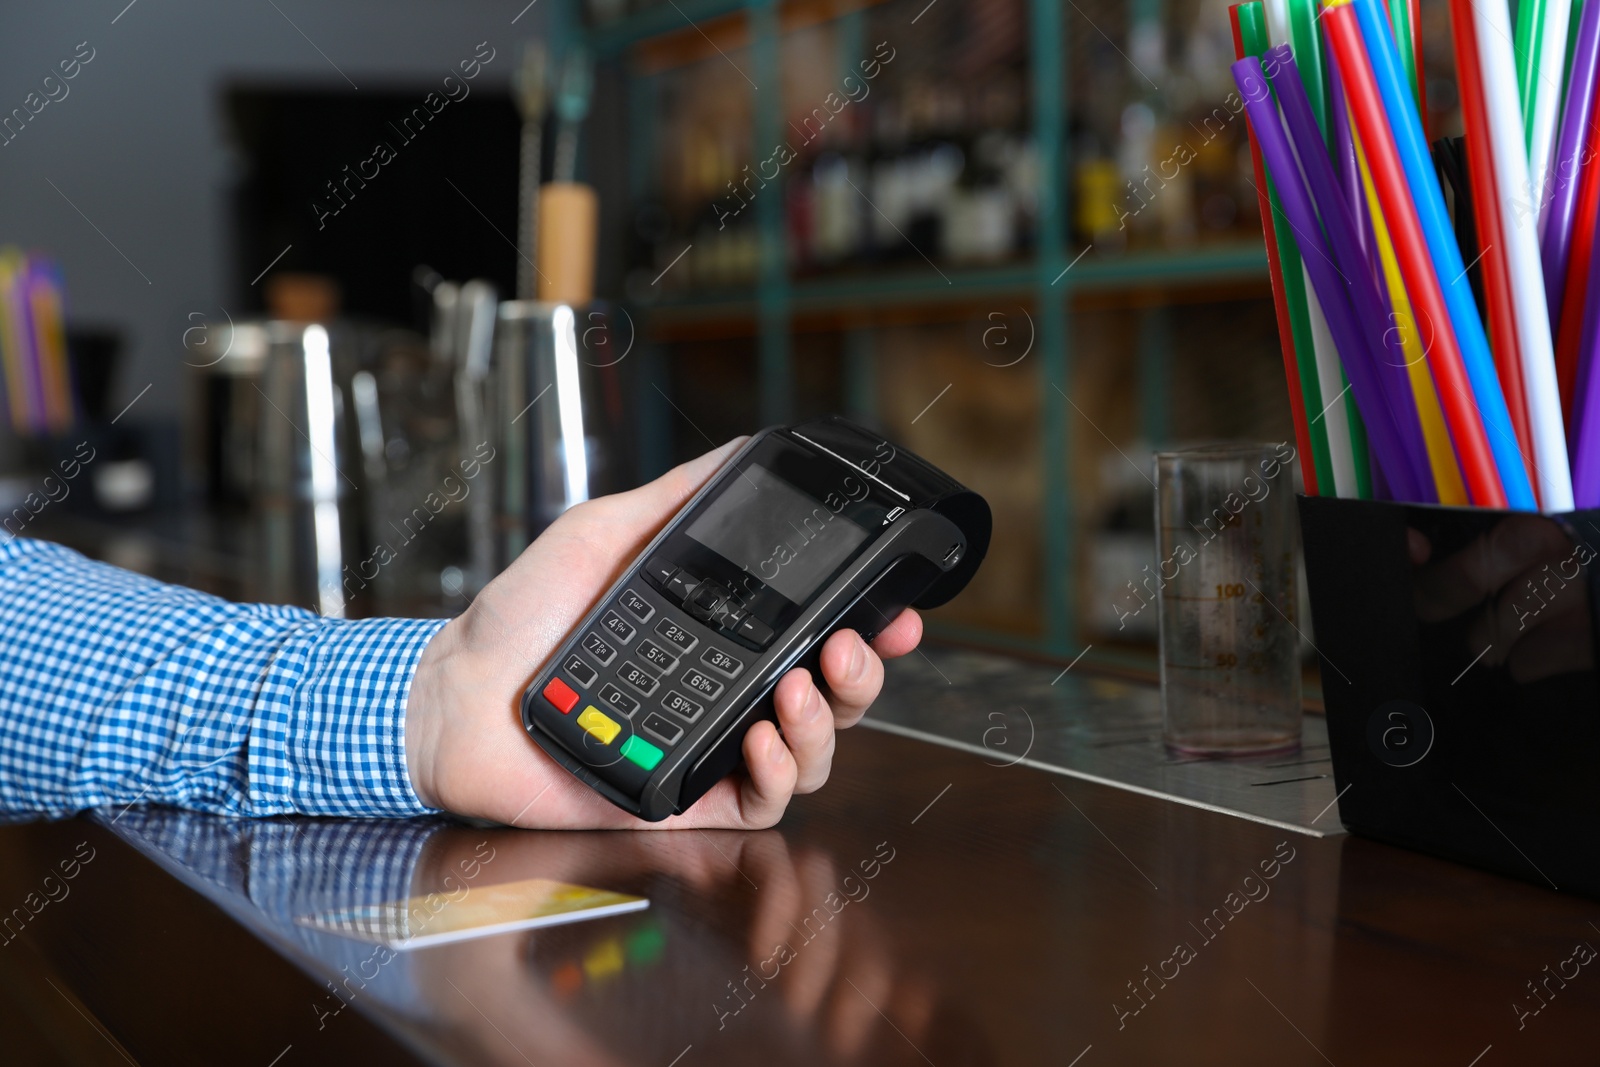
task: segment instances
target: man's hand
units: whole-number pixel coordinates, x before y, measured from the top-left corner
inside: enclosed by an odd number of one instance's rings
[[[520,722],[520,699],[530,680],[650,539],[743,443],[740,439],[682,466],[636,490],[590,501],[568,510],[427,646],[418,667],[406,711],[405,740],[408,769],[417,795],[427,805],[525,827],[578,828],[702,827],[763,828],[777,823],[793,794],[815,791],[828,779],[837,730],[856,723],[879,693],[883,676],[881,658],[908,654],[921,639],[921,618],[908,609],[869,648],[853,631],[834,634],[822,649],[822,672],[833,699],[830,705],[805,669],[791,670],[774,690],[779,729],[764,720],[749,730],[742,747],[748,772],[722,780],[686,813],[650,825],[616,808],[551,760],[526,734]]]

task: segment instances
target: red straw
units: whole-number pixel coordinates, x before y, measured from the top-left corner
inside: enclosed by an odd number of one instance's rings
[[[1393,232],[1396,252],[1407,291],[1422,320],[1431,327],[1433,345],[1427,357],[1473,504],[1504,509],[1506,500],[1444,300],[1376,84],[1375,77],[1363,47],[1356,15],[1347,0],[1337,1],[1324,8],[1323,20],[1367,158],[1386,222]]]
[[[1583,152],[1580,156],[1579,191],[1571,228],[1572,239],[1556,341],[1556,358],[1559,389],[1570,445],[1576,444],[1573,414],[1578,375],[1579,351],[1597,215],[1600,210],[1600,165],[1596,164],[1596,153],[1600,151],[1600,121],[1591,120]]]
[[[1534,484],[1538,484],[1528,458],[1534,455],[1528,415],[1509,271],[1504,249],[1502,203],[1489,137],[1487,103],[1482,83],[1471,0],[1450,0],[1457,73],[1465,128],[1473,206],[1480,245],[1491,348],[1519,448]]]
[[[1271,287],[1289,396],[1290,408],[1299,454],[1302,458],[1300,467],[1307,496],[1319,496],[1314,465],[1311,461],[1313,454],[1291,324],[1284,291],[1274,223],[1262,159],[1253,131],[1246,122],[1254,173],[1254,181],[1264,233]],[[1240,3],[1228,7],[1237,59],[1246,58],[1239,16]]]

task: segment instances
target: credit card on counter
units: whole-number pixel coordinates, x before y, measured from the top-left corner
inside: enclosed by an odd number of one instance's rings
[[[469,886],[452,893],[438,893],[296,917],[295,923],[356,939],[383,944],[396,949],[412,949],[505,932],[583,921],[648,908],[647,898],[547,879],[529,879],[517,882]]]

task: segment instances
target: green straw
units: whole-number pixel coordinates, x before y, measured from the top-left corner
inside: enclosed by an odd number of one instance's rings
[[[1337,496],[1325,424],[1319,417],[1323,409],[1306,298],[1304,273],[1298,249],[1282,211],[1278,195],[1269,176],[1267,188],[1282,276],[1282,282],[1306,413],[1312,452],[1311,459],[1320,495]],[[1252,0],[1239,7],[1241,35],[1246,55],[1260,57],[1270,48],[1262,0]]]
[[[1290,40],[1296,65],[1299,70],[1325,143],[1329,140],[1328,94],[1321,38],[1318,32],[1316,0],[1289,0],[1288,4]]]
[[[1525,129],[1525,148],[1532,151],[1533,119],[1536,97],[1541,90],[1539,80],[1541,65],[1540,52],[1544,36],[1544,25],[1548,5],[1546,0],[1519,0],[1514,45],[1518,80],[1519,98]]]
[[[1295,61],[1325,143],[1331,145],[1329,106],[1328,71],[1317,21],[1319,15],[1316,0],[1288,0],[1289,29]],[[1349,428],[1357,495],[1363,499],[1371,499],[1370,465],[1364,424],[1354,403],[1344,403],[1343,407]],[[1341,366],[1340,381],[1348,393],[1348,382]],[[1390,0],[1391,6],[1404,8],[1404,0]],[[1308,420],[1317,417],[1308,413]]]
[[[1419,73],[1417,69],[1414,37],[1415,29],[1411,24],[1409,4],[1402,0],[1388,0],[1388,9],[1404,75],[1409,83],[1414,97],[1419,96],[1418,89]]]

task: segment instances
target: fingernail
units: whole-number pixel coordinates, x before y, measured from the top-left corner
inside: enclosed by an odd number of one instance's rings
[[[850,665],[848,671],[849,676],[853,681],[862,677],[866,671],[868,649],[859,634],[855,634],[854,648]]]
[[[817,689],[814,685],[810,687],[807,699],[801,711],[801,719],[808,723],[818,718],[822,711],[822,699]]]

